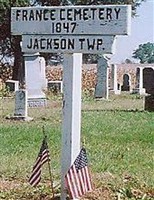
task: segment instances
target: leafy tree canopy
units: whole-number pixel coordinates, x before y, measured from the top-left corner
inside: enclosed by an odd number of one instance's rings
[[[139,59],[140,61],[140,63],[154,63],[154,43],[147,42],[149,43],[141,44],[139,45],[138,49],[136,49],[133,53],[133,58]]]

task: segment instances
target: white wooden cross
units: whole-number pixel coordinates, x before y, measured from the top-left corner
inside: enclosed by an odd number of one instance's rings
[[[74,161],[80,150],[80,146],[81,114],[81,79],[82,53],[112,53],[112,46],[115,35],[127,35],[130,33],[131,11],[131,6],[127,5],[101,5],[99,6],[72,6],[50,7],[16,7],[11,9],[11,30],[13,35],[22,35],[23,39],[23,44],[22,51],[26,53],[45,52],[64,52],[64,57],[63,70],[64,74],[63,79],[63,89],[64,93],[63,102],[63,111],[62,134],[62,143],[61,166],[61,200],[66,200],[67,193],[65,189],[64,176],[71,165]]]

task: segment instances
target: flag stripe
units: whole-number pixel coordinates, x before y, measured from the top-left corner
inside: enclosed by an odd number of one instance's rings
[[[45,163],[50,160],[50,158],[47,144],[46,139],[46,137],[45,137],[42,142],[42,144],[37,158],[35,163],[33,167],[32,173],[29,179],[29,183],[33,186],[35,186],[40,182],[41,178],[41,168],[43,165]]]
[[[80,180],[76,171],[76,168],[74,166],[73,170],[74,168],[74,173],[76,181],[76,185],[79,186],[81,184],[80,181]],[[78,187],[78,196],[80,197],[81,196],[83,192],[83,188],[82,187]]]
[[[81,170],[80,172],[79,170],[78,174],[80,181],[81,186],[83,190],[83,193],[85,193],[85,187],[84,180],[82,174]]]
[[[90,173],[88,167],[85,168],[86,172],[87,181],[88,189],[91,190],[92,190],[92,186],[91,177],[89,175]]]
[[[37,172],[33,177],[34,178],[29,179],[31,180],[29,181],[32,186],[35,186],[40,182],[41,178],[41,170]]]
[[[84,148],[82,148],[74,163],[72,165],[65,176],[66,187],[69,193],[70,198],[79,198],[85,194],[87,192],[92,190],[92,187],[90,175],[87,164],[88,164],[86,154],[86,152]]]

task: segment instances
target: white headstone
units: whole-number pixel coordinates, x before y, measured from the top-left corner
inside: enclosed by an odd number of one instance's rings
[[[41,58],[40,60],[39,53],[35,53],[37,54],[24,54],[25,64],[25,76],[26,88],[28,92],[28,105],[31,107],[39,107],[46,106],[46,100],[45,102],[46,96],[44,92],[44,88],[46,87],[45,68],[45,61]]]
[[[7,89],[8,87],[9,91],[13,92],[19,90],[19,81],[15,80],[8,80],[5,82]]]
[[[44,57],[39,57],[40,72],[41,79],[42,89],[42,90],[46,90],[47,89],[47,85],[46,72],[46,65]]]
[[[56,93],[62,93],[63,91],[63,82],[61,81],[48,81],[48,90],[49,90]]]

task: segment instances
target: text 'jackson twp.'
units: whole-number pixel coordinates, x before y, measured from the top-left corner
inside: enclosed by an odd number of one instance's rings
[[[72,37],[68,38],[67,36],[54,37],[48,36],[31,36],[26,35],[22,36],[22,38],[23,42],[22,43],[22,48],[23,52],[86,52],[90,53],[90,52],[94,53],[95,52],[99,52],[112,53],[112,46],[114,39],[114,37],[112,36],[100,37],[96,36],[95,38],[89,37],[91,36],[81,37]]]

